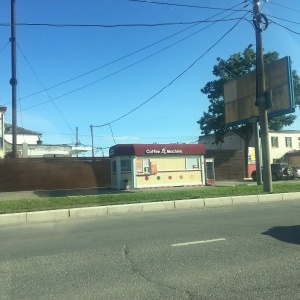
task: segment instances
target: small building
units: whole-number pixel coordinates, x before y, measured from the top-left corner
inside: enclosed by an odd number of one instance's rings
[[[109,152],[111,160],[111,187],[115,189],[125,189],[144,188],[165,187],[186,186],[205,185],[206,181],[205,162],[204,160],[205,148],[204,144],[119,144],[110,148]]]
[[[79,145],[59,144],[44,144],[41,139],[42,133],[35,131],[30,130],[16,126],[17,140],[17,154],[19,158],[26,158],[30,157],[34,158],[47,157],[47,158],[54,157],[72,157],[92,150],[91,147],[78,144]],[[4,139],[5,141],[4,145],[5,150],[4,152],[8,154],[12,152],[12,139],[13,141],[12,132],[12,124],[5,123]]]

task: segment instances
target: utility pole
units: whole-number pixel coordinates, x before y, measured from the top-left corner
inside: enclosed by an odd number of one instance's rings
[[[76,147],[78,147],[79,143],[78,132],[78,127],[76,127],[76,145],[75,143]],[[78,157],[78,151],[76,156]]]
[[[256,32],[256,92],[257,98],[255,103],[259,108],[259,118],[261,133],[262,156],[263,168],[263,184],[264,192],[272,192],[272,181],[271,174],[269,137],[268,126],[268,119],[267,110],[268,108],[266,96],[265,75],[263,56],[262,39],[262,34],[263,30],[262,25],[263,20],[267,22],[266,16],[262,14],[260,10],[260,0],[253,0],[253,22]]]
[[[11,43],[12,75],[11,80],[10,78],[10,83],[12,87],[12,152],[13,158],[17,158],[17,88],[16,67],[16,21],[15,0],[11,0],[11,37],[10,39]]]
[[[94,159],[95,154],[94,156],[94,144],[93,129],[93,125],[90,125],[91,132],[92,146],[92,156]]]

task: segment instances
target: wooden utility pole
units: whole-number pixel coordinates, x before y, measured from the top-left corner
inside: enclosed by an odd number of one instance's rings
[[[268,121],[267,108],[268,110],[266,95],[265,74],[263,56],[262,38],[262,34],[263,30],[267,28],[267,20],[266,16],[261,13],[260,8],[260,0],[253,0],[253,23],[255,28],[256,34],[256,96],[257,94],[256,104],[259,108],[259,118],[261,133],[262,158],[263,168],[263,184],[264,192],[272,192],[272,181],[270,159],[270,153],[268,125]],[[266,26],[265,28],[261,27],[264,20]]]
[[[12,76],[10,80],[10,83],[12,87],[12,154],[13,158],[17,158],[17,88],[16,67],[16,23],[15,0],[11,0],[11,40],[10,38],[11,44],[11,48],[12,70]]]

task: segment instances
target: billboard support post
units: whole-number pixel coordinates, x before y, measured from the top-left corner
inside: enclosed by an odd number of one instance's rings
[[[272,192],[273,188],[272,187],[271,168],[270,161],[270,153],[268,125],[267,104],[266,97],[266,93],[265,74],[263,57],[262,38],[262,31],[264,30],[262,27],[262,18],[266,23],[267,28],[267,20],[265,16],[260,11],[260,0],[253,0],[253,15],[254,13],[253,21],[256,33],[256,99],[256,104],[259,108],[259,112],[261,135],[262,156],[263,168],[263,186],[264,192]]]

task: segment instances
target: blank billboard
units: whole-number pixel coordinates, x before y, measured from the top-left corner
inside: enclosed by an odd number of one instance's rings
[[[228,82],[224,86],[225,119],[226,126],[229,127],[249,122],[251,119],[259,117],[259,110],[257,106],[255,106],[256,96],[256,71],[252,71],[247,74],[236,79]],[[292,80],[290,58],[286,57],[270,64],[265,67],[265,76],[266,90],[272,91],[272,95],[273,107],[268,110],[268,116],[271,117],[291,113],[295,111]]]

